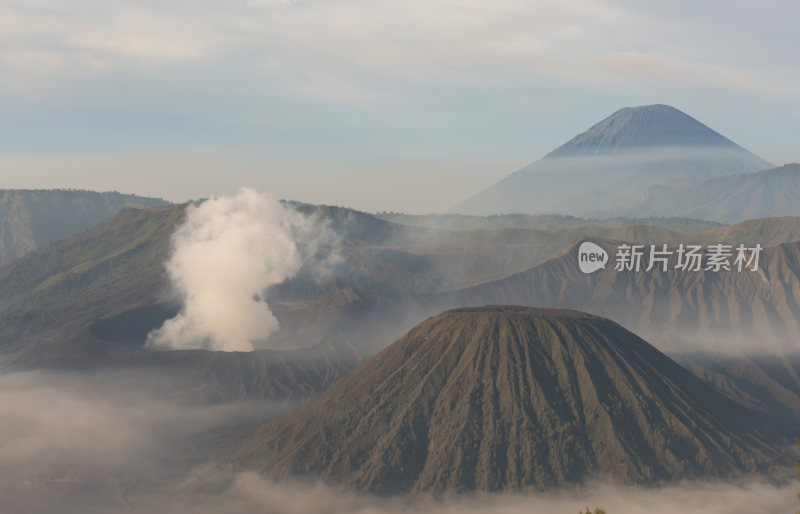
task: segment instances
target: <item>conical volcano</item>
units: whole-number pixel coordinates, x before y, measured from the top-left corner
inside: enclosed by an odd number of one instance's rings
[[[631,484],[702,477],[729,477],[745,472],[773,472],[787,460],[766,442],[767,437],[749,421],[748,414],[643,340],[609,320],[574,311],[502,306],[456,309],[428,319],[300,409],[260,426],[237,442],[234,459],[241,467],[254,468],[276,478],[308,475],[359,490],[385,494],[400,493],[521,490],[548,488],[603,477]]]
[[[673,107],[665,105],[648,105],[620,109],[536,162],[514,173],[451,209],[453,213],[484,215],[511,213],[553,213],[583,216],[616,215],[637,204],[647,187],[679,180],[700,179],[755,172],[774,167],[769,163],[749,152],[692,117]]]
[[[740,148],[736,144],[692,117],[673,107],[666,105],[657,104],[647,106],[622,108],[544,157],[548,158],[618,154],[640,148],[673,147],[707,147]]]

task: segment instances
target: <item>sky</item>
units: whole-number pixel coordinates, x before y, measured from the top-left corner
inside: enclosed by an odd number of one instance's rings
[[[793,0],[740,1],[528,0],[169,0],[4,0],[0,6],[0,188],[73,188],[122,191],[180,201],[229,193],[248,186],[281,198],[354,207],[368,211],[441,212],[545,154],[622,107],[658,103],[675,106],[775,165],[800,161],[800,51],[800,31],[796,30],[800,4]]]

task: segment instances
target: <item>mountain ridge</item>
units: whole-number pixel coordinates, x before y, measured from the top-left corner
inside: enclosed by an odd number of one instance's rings
[[[65,190],[61,189],[45,190],[0,189],[0,266],[24,255],[46,243],[64,238],[110,220],[123,208],[144,208],[168,205],[164,200],[114,192],[99,192],[83,190]]]
[[[734,223],[754,218],[799,215],[800,211],[800,163],[789,163],[780,167],[757,172],[718,177],[652,186],[645,190],[637,205],[616,211],[610,211],[605,214],[635,216],[668,216],[677,214],[724,223]]]
[[[654,226],[600,227],[562,229],[554,232],[512,229],[457,231],[417,231],[388,223],[399,236],[398,242],[380,237],[372,244],[373,222],[355,228],[349,239],[362,246],[349,247],[344,254],[358,274],[351,277],[346,269],[342,278],[323,286],[291,282],[276,288],[276,295],[271,304],[282,325],[302,327],[317,335],[316,321],[326,319],[325,326],[352,307],[347,301],[335,308],[326,305],[325,299],[343,290],[373,290],[359,301],[358,312],[372,309],[374,295],[457,291],[503,280],[511,274],[523,273],[559,255],[578,240],[606,239],[625,240],[634,243],[761,243],[764,247],[800,239],[800,218],[777,218],[750,221],[700,232],[675,232]],[[185,205],[123,211],[114,221],[61,241],[50,243],[23,258],[0,269],[0,353],[20,344],[36,343],[65,337],[97,318],[105,318],[141,306],[165,301],[169,292],[163,266],[168,260],[171,234],[183,219]],[[301,346],[318,342],[318,335],[311,340],[294,335],[286,340]],[[347,222],[341,229],[349,233]],[[316,320],[310,328],[308,319]],[[508,303],[525,303],[519,299]]]
[[[657,267],[649,272],[617,271],[612,264],[592,274],[583,274],[578,267],[578,242],[561,255],[526,271],[502,279],[442,295],[444,305],[477,305],[489,303],[529,305],[577,309],[610,318],[651,341],[664,351],[739,350],[756,347],[762,352],[795,353],[800,335],[800,289],[800,241],[765,248],[760,255],[759,269],[755,271],[709,271],[685,272],[675,269],[675,254],[671,256],[666,273]],[[594,240],[606,249],[612,263],[616,242]]]

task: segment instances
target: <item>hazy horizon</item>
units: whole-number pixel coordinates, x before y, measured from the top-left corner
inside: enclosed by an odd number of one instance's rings
[[[796,121],[800,115],[797,57],[796,4],[782,1],[766,6],[716,1],[699,6],[684,1],[650,7],[624,0],[581,0],[579,4],[500,2],[350,3],[279,0],[239,2],[112,3],[84,0],[64,5],[57,2],[11,0],[1,10],[0,95],[0,186],[11,188],[78,188],[121,191],[178,201],[230,193],[245,185],[299,201],[343,205],[370,211],[441,212],[539,158],[621,107],[663,103],[680,109],[776,166],[800,160],[796,142]]]

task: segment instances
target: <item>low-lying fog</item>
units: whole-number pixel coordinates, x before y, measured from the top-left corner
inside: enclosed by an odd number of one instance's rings
[[[180,404],[160,399],[154,394],[124,386],[130,382],[112,373],[83,374],[28,372],[0,376],[0,511],[14,513],[140,513],[239,513],[262,512],[294,514],[321,513],[357,513],[366,514],[423,512],[442,513],[575,513],[583,506],[601,506],[611,514],[670,513],[783,513],[795,510],[797,483],[779,487],[758,482],[689,484],[655,488],[620,487],[595,483],[581,490],[534,495],[510,494],[467,496],[446,500],[418,499],[414,503],[347,493],[326,485],[297,482],[274,483],[249,472],[225,473],[212,455],[225,434],[230,434],[293,407],[265,402],[217,406]]]

